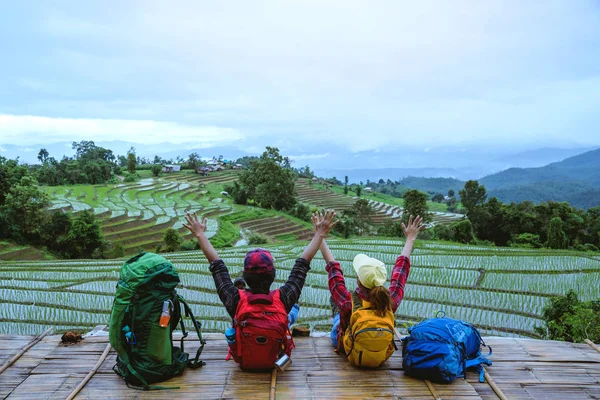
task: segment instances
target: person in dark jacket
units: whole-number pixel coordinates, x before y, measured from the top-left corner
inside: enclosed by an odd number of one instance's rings
[[[307,274],[310,269],[310,263],[320,246],[323,240],[337,222],[335,218],[336,214],[333,210],[327,210],[325,214],[317,213],[313,214],[315,233],[311,241],[296,261],[285,284],[279,288],[281,300],[288,314],[292,311],[300,296]],[[209,269],[213,276],[217,292],[229,315],[233,318],[240,300],[239,290],[232,282],[228,269],[206,236],[206,229],[207,219],[200,221],[195,213],[186,213],[184,226],[197,238],[199,245],[210,265]],[[275,269],[272,255],[265,249],[255,249],[247,253],[244,261],[243,278],[253,294],[268,294],[275,277]]]

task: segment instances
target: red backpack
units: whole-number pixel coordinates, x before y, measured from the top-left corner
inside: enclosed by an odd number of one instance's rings
[[[276,360],[284,354],[291,355],[291,351],[295,347],[288,326],[288,318],[284,304],[280,301],[280,290],[273,290],[268,294],[253,294],[248,291],[240,290],[240,298],[232,326],[236,329],[236,342],[230,346],[230,353],[243,370],[259,370],[272,369]]]

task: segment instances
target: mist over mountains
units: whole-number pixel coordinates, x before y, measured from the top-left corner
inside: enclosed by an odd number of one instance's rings
[[[543,166],[587,151],[592,149],[575,146],[568,148],[538,148],[521,151],[502,147],[464,146],[450,146],[430,148],[398,148],[350,153],[330,145],[300,148],[280,148],[281,153],[294,161],[293,167],[301,167],[308,165],[318,176],[342,178],[347,175],[351,183],[392,179],[397,180],[406,177],[443,178],[453,178],[461,180],[478,179],[511,168],[527,168]],[[260,148],[240,148],[235,145],[203,148],[188,144],[174,144],[166,141],[158,144],[148,144],[123,141],[99,141],[96,145],[112,150],[115,155],[125,155],[132,146],[138,156],[153,159],[156,154],[163,159],[187,158],[191,153],[195,152],[205,159],[221,155],[225,158],[233,160],[245,156],[259,156],[264,149]],[[40,149],[45,148],[51,156],[58,160],[65,156],[74,156],[71,142],[60,142],[51,144],[32,144],[25,147],[0,143],[0,156],[8,158],[18,158],[23,163],[39,163],[37,156]]]

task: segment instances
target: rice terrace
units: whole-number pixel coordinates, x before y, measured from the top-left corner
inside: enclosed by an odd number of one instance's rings
[[[404,299],[396,315],[398,328],[403,332],[409,326],[440,311],[453,318],[470,321],[487,336],[539,337],[533,327],[543,326],[542,311],[551,296],[564,294],[572,288],[582,301],[597,299],[600,285],[600,256],[589,252],[473,246],[431,241],[420,241],[412,256],[412,267]],[[102,222],[102,231],[106,238],[121,241],[128,256],[143,250],[153,251],[161,241],[166,228],[172,227],[182,232],[183,215],[190,210],[208,218],[210,235],[228,245],[218,252],[230,268],[232,277],[240,276],[244,255],[252,246],[243,245],[243,236],[254,230],[273,240],[268,246],[274,256],[277,269],[276,283],[282,284],[311,234],[310,224],[275,211],[246,209],[233,203],[229,197],[221,194],[225,184],[236,180],[236,172],[226,171],[206,177],[190,174],[168,174],[158,178],[145,178],[134,184],[61,186],[44,188],[53,200],[52,208],[79,211],[89,208]],[[107,260],[26,260],[38,256],[36,250],[29,247],[3,246],[0,250],[0,285],[1,289],[0,334],[34,335],[52,327],[56,333],[71,330],[86,332],[98,325],[107,324],[120,268],[126,258]],[[195,251],[165,253],[180,273],[181,285],[178,290],[189,302],[206,332],[223,332],[230,324],[230,319],[216,294],[213,281],[201,252]],[[323,260],[317,257],[313,262],[300,301],[301,311],[298,323],[324,332],[332,326],[327,279]],[[332,237],[329,242],[347,277],[356,278],[352,265],[354,254],[364,253],[385,262],[389,272],[403,244],[401,239],[365,237],[341,238]],[[343,207],[340,199],[350,204],[356,199],[326,192],[299,179],[296,184],[305,202],[324,207]],[[379,202],[375,217],[395,219],[401,214],[401,208]],[[433,223],[444,223],[455,216],[439,211]],[[350,287],[356,284],[354,279],[348,279]]]

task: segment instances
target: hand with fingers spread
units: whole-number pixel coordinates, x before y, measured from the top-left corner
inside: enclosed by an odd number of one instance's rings
[[[314,212],[312,216],[313,231],[318,234],[325,238],[330,231],[340,220],[334,220],[336,214],[334,210],[327,210],[324,215],[319,212]]]
[[[415,240],[420,232],[425,228],[425,224],[423,224],[423,217],[417,216],[413,221],[413,217],[414,216],[410,215],[408,225],[402,223],[402,227],[407,240]]]
[[[205,233],[207,229],[207,218],[204,218],[202,222],[199,219],[195,211],[194,214],[186,213],[185,217],[187,224],[185,222],[182,226],[186,227],[197,239],[200,247],[209,262],[213,262],[219,258],[218,254],[206,236]]]
[[[201,223],[196,213],[197,212],[192,213],[194,214],[186,213],[185,217],[187,224],[184,223],[183,226],[190,230],[192,234],[196,237],[200,235],[204,235],[206,231],[207,227],[207,217]]]

